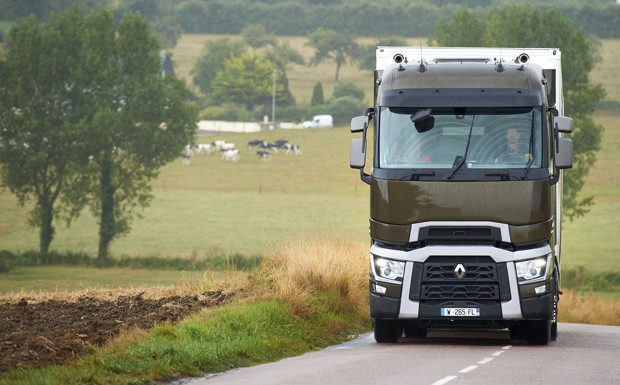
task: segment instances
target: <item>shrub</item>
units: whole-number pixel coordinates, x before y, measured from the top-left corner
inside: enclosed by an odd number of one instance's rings
[[[361,100],[355,98],[350,96],[347,96],[331,99],[324,105],[325,113],[333,115],[334,124],[344,124],[350,122],[351,118],[364,113],[364,106]]]
[[[9,272],[11,268],[11,264],[10,263],[13,258],[14,260],[14,255],[6,250],[2,250],[1,252],[0,250],[0,274],[5,274]]]
[[[333,97],[334,99],[349,96],[361,101],[363,101],[365,97],[364,91],[359,87],[353,83],[339,83],[334,87]]]
[[[597,108],[597,109],[601,110],[614,111],[620,111],[620,102],[615,100],[603,100],[598,103]]]
[[[311,106],[316,106],[324,104],[324,93],[322,84],[319,82],[314,86],[311,102]]]

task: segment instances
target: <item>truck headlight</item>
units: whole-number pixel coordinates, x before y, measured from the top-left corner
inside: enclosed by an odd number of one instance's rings
[[[516,262],[515,265],[518,281],[523,283],[539,279],[543,279],[547,276],[550,266],[549,257],[540,257],[538,258],[524,261]]]
[[[405,262],[397,261],[384,258],[376,256],[374,256],[374,267],[375,275],[379,277],[388,279],[393,280],[402,281],[403,279],[405,264]]]

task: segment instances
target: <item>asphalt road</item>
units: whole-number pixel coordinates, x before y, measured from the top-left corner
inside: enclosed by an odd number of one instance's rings
[[[528,346],[525,342],[510,340],[507,331],[477,332],[430,332],[426,339],[402,339],[396,344],[376,344],[371,333],[365,334],[354,340],[341,345],[268,364],[234,370],[198,379],[188,379],[174,384],[192,385],[279,384],[408,384],[449,385],[466,384],[620,384],[620,327],[560,323],[558,340],[547,346]]]

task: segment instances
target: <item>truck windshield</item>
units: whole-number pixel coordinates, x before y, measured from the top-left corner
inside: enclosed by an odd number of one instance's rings
[[[438,108],[426,109],[395,107],[382,107],[380,111],[379,130],[379,168],[452,168],[458,156],[464,158],[463,167],[483,169],[496,168],[540,168],[542,164],[542,117],[540,108]]]

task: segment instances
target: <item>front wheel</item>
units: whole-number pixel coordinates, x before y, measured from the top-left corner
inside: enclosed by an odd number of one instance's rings
[[[545,319],[543,320],[536,320],[526,321],[527,329],[527,337],[526,337],[528,344],[533,345],[548,345],[551,339],[552,335],[552,323],[550,319]]]
[[[374,319],[374,336],[377,343],[395,343],[401,337],[402,333],[402,328],[397,320]]]

